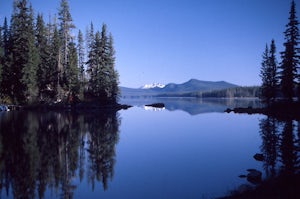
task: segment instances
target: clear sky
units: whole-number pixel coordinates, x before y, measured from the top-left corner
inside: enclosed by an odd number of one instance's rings
[[[215,81],[222,80],[244,86],[258,85],[261,83],[259,75],[262,51],[263,53],[266,43],[270,44],[271,39],[275,39],[278,52],[283,51],[283,46],[285,26],[288,22],[291,0],[286,0],[69,0],[71,14],[77,29],[76,34],[80,28],[84,33],[92,20],[96,29],[100,30],[102,23],[107,23],[109,31],[114,35],[116,54],[116,67],[120,75],[121,86],[136,87],[151,83],[182,83],[192,78]],[[40,12],[44,14],[44,18],[47,22],[47,16],[56,14],[60,4],[60,0],[30,0],[36,13]],[[0,21],[3,25],[3,16],[10,18],[13,0],[0,0]],[[300,0],[296,0],[297,18],[300,19]],[[278,54],[278,61],[281,61]]]

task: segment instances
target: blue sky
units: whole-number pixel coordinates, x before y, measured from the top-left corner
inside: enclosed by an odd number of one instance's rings
[[[287,0],[86,0],[82,1],[76,0],[69,0],[71,14],[77,29],[76,34],[80,28],[84,33],[91,20],[94,24],[95,28],[100,30],[102,23],[107,23],[109,31],[114,35],[116,54],[116,67],[119,72],[121,85],[129,87],[139,87],[145,84],[157,82],[162,83],[182,83],[192,78],[215,81],[222,80],[244,86],[259,85],[261,81],[259,75],[261,59],[266,43],[270,43],[271,39],[275,39],[278,53],[283,50],[283,43],[285,26],[288,22],[291,1]],[[43,1],[39,0],[30,0],[36,13],[42,12],[46,21],[49,14],[56,14],[60,4],[60,0]],[[10,18],[13,0],[0,0],[0,22],[3,23],[3,17],[6,16]],[[300,16],[300,1],[296,0],[298,20]],[[278,62],[281,59],[278,54]]]

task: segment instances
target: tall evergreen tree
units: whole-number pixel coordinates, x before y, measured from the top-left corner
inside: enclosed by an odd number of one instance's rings
[[[67,66],[69,63],[69,54],[70,50],[69,48],[69,44],[72,40],[71,32],[73,28],[75,28],[72,17],[70,13],[69,4],[68,5],[68,0],[61,0],[60,9],[59,8],[58,18],[60,22],[60,34],[62,47],[61,50],[61,60],[60,58],[61,64],[60,70],[61,76],[61,84],[64,88],[68,82],[64,81],[69,78],[69,73],[65,71],[67,67],[71,68],[69,67],[71,66]]]
[[[101,42],[100,33],[98,30],[96,34],[95,33],[95,38],[93,42],[91,42],[91,47],[88,55],[88,59],[87,64],[88,68],[87,71],[89,75],[89,83],[88,85],[89,89],[89,93],[95,97],[100,97],[100,90],[101,86],[100,81],[98,77],[98,74],[100,70],[100,59],[99,57],[101,52],[100,47]]]
[[[262,91],[261,96],[264,102],[265,102],[269,105],[272,101],[274,101],[276,97],[276,93],[278,85],[277,69],[276,50],[275,41],[273,40],[271,41],[270,51],[267,44],[266,47],[262,57],[263,59],[262,63],[261,64],[261,73],[260,75],[262,79],[262,87],[261,85]]]
[[[111,33],[109,34],[108,43],[108,63],[107,63],[110,70],[110,87],[111,85],[110,92],[110,98],[113,103],[116,103],[118,99],[119,91],[119,75],[116,69],[115,68],[115,53],[113,37]]]
[[[278,76],[278,63],[276,57],[276,48],[275,41],[276,40],[272,39],[270,47],[270,51],[269,55],[270,63],[269,61],[270,66],[271,80],[272,93],[272,97],[275,98],[276,96],[276,91],[278,88],[278,81],[279,83]]]
[[[76,47],[74,42],[70,42],[69,45],[68,50],[69,48],[69,61],[65,70],[65,73],[69,75],[64,77],[69,77],[65,80],[67,88],[67,89],[69,93],[68,94],[73,96],[74,95],[78,94],[79,90],[79,86],[78,71],[79,71],[78,66],[78,57]]]
[[[281,53],[282,61],[280,68],[281,68],[281,86],[282,94],[283,92],[285,98],[291,101],[294,95],[294,90],[296,85],[297,77],[297,72],[300,59],[299,52],[300,50],[298,46],[299,42],[299,31],[298,27],[299,23],[296,16],[295,1],[292,1],[291,6],[290,14],[289,18],[289,22],[286,26],[286,31],[284,32],[285,36],[285,42],[284,44],[285,50]]]
[[[89,83],[89,89],[90,93],[99,99],[104,103],[114,103],[117,101],[118,89],[118,74],[114,67],[115,63],[115,52],[113,46],[113,40],[112,35],[107,36],[107,26],[103,23],[101,34],[98,30],[96,34],[95,33],[95,38],[91,49],[88,57],[89,59],[87,63],[88,65],[88,71],[90,76]]]
[[[28,8],[27,4],[27,0],[19,0],[14,2],[14,10],[11,22],[12,48],[12,66],[11,66],[13,82],[12,87],[12,94],[14,97],[14,103],[24,103],[33,101],[37,94],[36,89],[36,71],[38,62],[38,58],[37,51],[35,46],[33,16],[33,12],[32,7]]]
[[[1,86],[2,79],[3,64],[4,54],[4,44],[2,36],[2,28],[0,25],[0,84]],[[0,94],[0,98],[0,100],[2,96]],[[0,92],[1,94],[1,87],[0,88]]]
[[[38,51],[35,44],[35,39],[34,22],[33,8],[30,4],[29,12],[28,34],[28,59],[22,71],[22,77],[21,81],[25,86],[25,97],[26,97],[25,101],[31,103],[36,101],[36,97],[38,96],[37,81],[37,72],[38,66],[40,62]]]
[[[85,81],[85,67],[84,69],[85,61],[85,53],[84,44],[83,35],[81,31],[79,29],[78,36],[78,45],[77,43],[78,59],[79,75],[80,89],[79,94],[81,99],[83,98],[83,94]]]
[[[2,99],[7,103],[11,103],[12,93],[12,86],[13,82],[11,70],[11,62],[12,58],[11,47],[12,49],[11,35],[8,26],[7,19],[5,16],[4,21],[4,23],[2,28],[3,30],[3,37],[2,37],[4,53],[2,61],[2,79],[0,87],[0,92],[2,96]]]
[[[49,59],[50,65],[49,64],[50,68],[49,67],[50,73],[49,71],[50,77],[49,81],[52,89],[51,96],[52,98],[56,98],[56,100],[58,100],[62,97],[58,96],[60,95],[60,89],[61,89],[59,80],[60,78],[60,74],[59,72],[61,67],[60,59],[61,55],[60,53],[61,45],[61,41],[59,35],[58,29],[55,23],[54,25],[50,25],[53,27],[53,32],[51,37],[50,38],[50,61]]]
[[[37,75],[38,82],[37,83],[38,88],[39,92],[39,97],[43,100],[44,100],[50,97],[49,94],[51,89],[53,89],[51,86],[50,82],[52,73],[51,68],[52,67],[50,61],[50,47],[48,42],[48,38],[47,31],[44,20],[42,15],[39,14],[37,17],[36,30],[36,41],[39,54],[39,57],[40,61],[38,66]]]
[[[86,47],[87,53],[88,55],[93,45],[94,39],[94,26],[92,22],[91,21],[90,27],[87,28],[86,33]]]

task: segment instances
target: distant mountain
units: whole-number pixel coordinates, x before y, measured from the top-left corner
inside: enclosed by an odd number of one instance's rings
[[[146,89],[159,88],[163,88],[166,86],[164,84],[158,83],[154,83],[150,84],[147,84],[142,87],[142,89]]]
[[[180,84],[171,83],[166,85],[162,90],[161,88],[161,92],[167,93],[174,92],[178,93],[197,92],[203,92],[208,91],[219,90],[229,88],[237,87],[238,86],[224,81],[215,81],[217,82],[211,81],[205,81],[194,79],[192,79],[184,83]]]
[[[122,97],[138,97],[145,96],[143,97],[150,96],[173,95],[178,95],[186,93],[195,92],[205,92],[219,90],[236,87],[238,87],[237,85],[233,84],[223,81],[215,81],[217,82],[209,81],[205,81],[194,79],[192,79],[188,81],[181,84],[170,83],[164,86],[158,87],[160,86],[154,86],[150,88],[146,89],[142,89],[142,88],[137,89],[122,87],[120,88]]]

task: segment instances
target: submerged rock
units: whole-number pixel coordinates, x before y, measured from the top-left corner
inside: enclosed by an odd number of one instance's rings
[[[262,172],[259,171],[255,169],[250,169],[246,170],[250,173],[247,174],[247,180],[252,183],[255,184],[257,184],[261,183],[262,179]]]
[[[4,105],[0,105],[0,112],[3,111],[9,111],[9,110],[8,106]]]
[[[253,157],[255,160],[260,161],[264,161],[264,155],[262,154],[256,153]]]
[[[154,104],[149,104],[145,105],[145,106],[157,108],[164,108],[165,106],[165,104],[163,103],[152,103]]]

